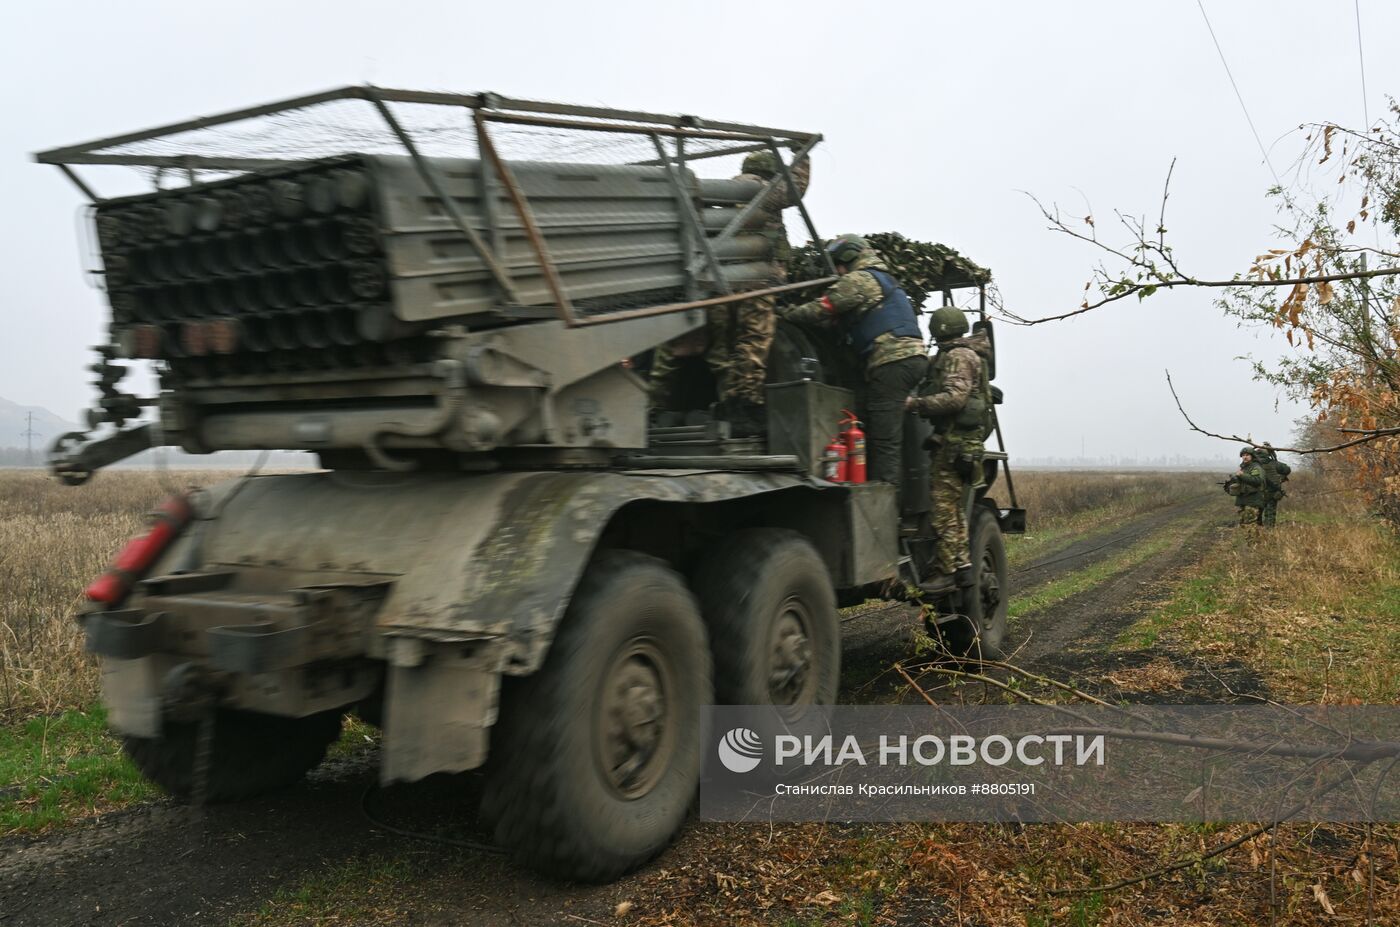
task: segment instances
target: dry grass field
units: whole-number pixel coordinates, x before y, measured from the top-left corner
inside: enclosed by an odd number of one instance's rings
[[[1013,472],[1018,504],[1027,510],[1027,535],[1009,539],[1008,552],[1013,563],[1034,557],[1063,541],[1140,513],[1164,507],[1213,490],[1212,481],[1222,478],[1199,472],[1030,471]],[[1007,501],[1005,485],[997,485],[992,494],[1000,501]]]
[[[1123,637],[1127,646],[1150,647],[1162,640],[1212,659],[1237,659],[1254,668],[1279,696],[1294,703],[1400,704],[1400,547],[1395,532],[1368,511],[1360,495],[1347,486],[1304,475],[1290,482],[1290,494],[1281,508],[1279,527],[1250,540],[1233,531],[1180,579],[1170,602]]]
[[[39,470],[0,470],[0,723],[91,704],[97,692],[94,661],[82,652],[82,637],[73,620],[84,586],[101,572],[126,540],[142,531],[145,514],[164,496],[183,487],[213,483],[230,475],[222,472],[109,471],[82,487],[63,486]]]

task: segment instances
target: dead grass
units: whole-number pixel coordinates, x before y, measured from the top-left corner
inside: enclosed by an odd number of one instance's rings
[[[1012,561],[1022,561],[1040,555],[1083,534],[1143,512],[1154,510],[1212,491],[1212,475],[1198,472],[1036,471],[1014,472],[1018,503],[1027,510],[1027,535],[1010,538],[1008,551]],[[999,484],[993,492],[1001,502],[1007,501],[1004,485]]]
[[[1131,644],[1150,645],[1161,635],[1173,644],[1220,659],[1239,659],[1258,672],[1279,700],[1303,703],[1400,704],[1400,540],[1383,522],[1369,515],[1358,496],[1314,480],[1300,479],[1281,510],[1278,527],[1251,542],[1235,528],[1223,532],[1199,567],[1181,583],[1174,599],[1124,636]]]
[[[1151,692],[1160,693],[1172,690],[1181,690],[1186,674],[1185,669],[1163,658],[1138,667],[1126,667],[1104,675],[1102,679],[1121,690],[1131,692]]]
[[[1123,503],[1131,503],[1140,510],[1163,505],[1206,491],[1214,478],[1211,474],[1196,472],[1043,471],[1017,470],[1014,477],[1019,503],[1030,512],[1037,525],[1053,526],[1082,513]]]
[[[766,926],[771,927],[909,927],[944,924],[994,927],[1215,927],[1274,924],[1278,927],[1311,927],[1328,923],[1400,924],[1400,888],[1394,827],[1367,832],[1361,825],[1284,825],[1218,857],[1171,875],[1115,892],[1075,891],[1194,856],[1251,830],[1247,823],[1218,826],[1093,824],[1041,825],[952,824],[692,824],[685,853],[671,852],[619,886],[559,901],[568,923],[664,927]],[[384,851],[304,875],[255,912],[233,919],[238,925],[455,923],[466,903],[461,886],[477,884],[502,862],[474,855],[408,848],[402,852]],[[1271,888],[1279,913],[1271,920]]]
[[[111,471],[102,473],[85,487],[65,487],[38,470],[0,470],[0,723],[91,705],[96,693],[96,664],[83,650],[81,633],[72,619],[80,603],[82,588],[105,568],[122,543],[143,530],[144,514],[174,488],[208,484],[229,477],[229,473],[204,471],[163,473],[148,471]]]

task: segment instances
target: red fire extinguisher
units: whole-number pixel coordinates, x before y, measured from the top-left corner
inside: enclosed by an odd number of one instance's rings
[[[862,484],[867,481],[866,435],[860,426],[860,422],[850,410],[843,410],[846,417],[840,424],[848,426],[838,437],[844,444],[847,459],[846,480],[851,483]]]
[[[843,434],[836,434],[823,450],[822,463],[822,477],[829,482],[846,482],[848,478],[848,451]]]
[[[86,587],[85,594],[87,600],[110,607],[119,606],[136,583],[143,578],[159,557],[181,532],[195,514],[187,495],[176,495],[166,499],[154,512],[149,532],[132,540],[119,552],[110,568]]]

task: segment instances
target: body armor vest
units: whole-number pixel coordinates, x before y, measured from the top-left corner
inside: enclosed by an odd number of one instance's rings
[[[903,337],[922,338],[915,311],[907,295],[888,273],[872,268],[863,268],[860,272],[869,273],[881,287],[882,301],[878,306],[862,314],[847,330],[847,338],[852,347],[863,357],[873,348],[875,339],[880,335],[888,333]]]
[[[986,361],[974,351],[979,363],[978,383],[970,394],[962,410],[952,417],[946,428],[961,436],[967,436],[983,442],[992,431],[993,402]],[[933,395],[943,391],[946,368],[950,351],[941,350],[930,365],[923,387],[920,391],[920,395]]]

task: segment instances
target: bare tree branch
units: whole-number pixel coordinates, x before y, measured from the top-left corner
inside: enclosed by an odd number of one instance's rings
[[[1076,310],[1050,316],[1028,319],[1006,310],[1002,311],[1010,323],[1026,326],[1031,326],[1070,318],[1135,295],[1142,291],[1183,287],[1218,288],[1291,286],[1400,275],[1400,266],[1372,270],[1287,278],[1238,279],[1228,280],[1205,280],[1184,276],[1158,279],[1148,283],[1129,283],[1123,292],[1107,296],[1092,302],[1087,301]],[[1086,241],[1091,240],[1067,229],[1065,233]]]
[[[1300,454],[1308,454],[1327,453],[1370,442],[1381,438],[1400,435],[1400,427],[1373,429],[1337,429],[1341,432],[1362,435],[1357,439],[1330,446],[1311,448],[1301,448],[1269,445],[1273,451]],[[1259,446],[1259,442],[1248,436],[1226,435],[1205,430],[1196,425],[1184,408],[1174,387],[1170,372],[1165,371],[1169,388],[1179,411],[1192,431],[1214,438],[1230,442]]]
[[[1127,247],[1116,248],[1099,239],[1092,212],[1082,220],[1088,231],[1071,226],[1061,214],[1058,205],[1048,206],[1033,194],[1025,191],[1049,224],[1049,230],[1088,244],[1126,264],[1126,273],[1117,276],[1100,264],[1085,290],[1097,283],[1101,296],[1096,299],[1085,299],[1079,309],[1037,318],[1027,318],[1003,309],[1002,314],[1010,323],[1028,326],[1067,319],[1133,296],[1143,299],[1161,289],[1186,288],[1292,287],[1400,275],[1400,266],[1322,274],[1272,277],[1261,271],[1258,277],[1238,277],[1227,280],[1202,279],[1183,272],[1166,240],[1166,211],[1176,159],[1169,166],[1163,188],[1155,237],[1149,235],[1144,221],[1115,212],[1118,221],[1128,232],[1133,242]],[[1394,258],[1396,254],[1375,248],[1359,247],[1347,250],[1366,251]]]

